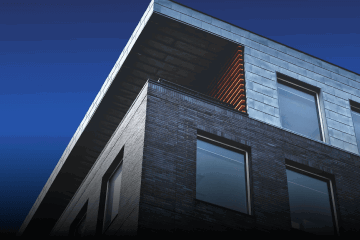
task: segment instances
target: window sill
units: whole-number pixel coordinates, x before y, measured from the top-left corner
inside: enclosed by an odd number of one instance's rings
[[[107,230],[109,229],[114,222],[116,218],[117,218],[119,214],[116,214],[107,227],[104,229],[103,234],[104,235],[106,235]]]
[[[322,141],[310,138],[308,136],[304,135],[298,133],[282,127],[277,125],[274,125],[252,117],[250,116],[248,117],[252,119],[253,120],[255,120],[277,128],[285,131],[296,135],[307,139],[308,140],[314,141],[331,147],[342,151],[353,155],[357,157],[360,157],[360,154],[355,153],[332,145],[331,144],[324,141]],[[356,166],[360,167],[360,163],[355,163]]]
[[[242,212],[219,205],[212,203],[202,200],[195,198],[195,206],[196,206],[200,204],[210,205],[210,206],[223,209],[224,210],[234,212],[234,213],[243,215],[249,217],[254,217],[254,215],[251,215],[247,213]]]

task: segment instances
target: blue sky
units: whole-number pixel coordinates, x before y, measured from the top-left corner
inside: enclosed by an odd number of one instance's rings
[[[1,160],[0,173],[0,231],[17,231],[24,220],[97,94],[151,0],[118,1],[114,0],[41,0],[28,1],[0,0],[0,110],[1,114],[0,143]],[[360,74],[360,0],[303,0],[299,1],[271,0],[214,1],[210,0],[179,0],[180,3],[307,53]]]

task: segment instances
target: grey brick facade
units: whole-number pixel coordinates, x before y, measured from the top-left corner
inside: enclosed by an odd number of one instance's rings
[[[359,229],[360,223],[359,206],[356,200],[360,198],[358,183],[360,179],[360,168],[355,166],[355,162],[360,160],[358,156],[339,150],[325,144],[311,140],[252,119],[243,114],[193,95],[170,87],[165,84],[151,81],[146,84],[129,115],[114,134],[86,179],[50,234],[67,236],[70,224],[84,203],[89,200],[89,207],[86,228],[89,235],[94,235],[99,204],[101,178],[121,148],[124,147],[124,182],[121,186],[121,195],[119,215],[104,235],[145,235],[151,233],[163,234],[217,231],[223,234],[238,231],[291,232],[289,200],[285,169],[285,161],[333,178],[335,187],[334,193],[337,216],[341,236],[348,236]],[[196,142],[198,133],[219,141],[246,149],[249,153],[251,205],[251,216],[201,201],[196,199]]]

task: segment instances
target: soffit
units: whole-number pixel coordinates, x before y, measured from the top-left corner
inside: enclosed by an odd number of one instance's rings
[[[48,234],[69,203],[113,133],[123,118],[148,78],[155,79],[162,78],[203,93],[237,45],[226,40],[160,15],[153,13],[134,45],[86,127],[80,136],[40,204],[25,230],[24,235],[35,233]]]

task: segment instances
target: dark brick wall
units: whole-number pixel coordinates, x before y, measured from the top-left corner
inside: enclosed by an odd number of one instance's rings
[[[184,93],[178,92],[158,83],[150,83],[148,93],[145,140],[139,215],[139,235],[145,235],[151,233],[185,233],[210,231],[231,233],[235,231],[276,232],[289,233],[291,228],[290,210],[286,174],[285,159],[298,163],[305,168],[329,175],[334,178],[335,200],[341,235],[347,235],[351,232],[360,230],[360,208],[359,204],[360,194],[360,169],[353,163],[360,161],[359,157],[332,147],[263,123],[229,109],[218,107]],[[251,204],[252,215],[240,213],[196,200],[196,142],[198,131],[217,140],[249,150]]]
[[[153,234],[169,234],[210,233],[211,236],[247,232],[268,234],[273,232],[308,236],[301,232],[291,231],[290,210],[287,183],[285,161],[302,166],[306,169],[332,177],[334,181],[335,202],[341,234],[345,236],[360,230],[360,208],[359,204],[360,194],[360,168],[354,164],[360,161],[360,157],[324,144],[311,140],[250,118],[246,115],[182,91],[172,89],[165,84],[151,81],[144,88],[126,117],[119,126],[75,196],[52,231],[52,235],[67,235],[71,223],[85,202],[89,200],[88,213],[86,221],[86,235],[95,235],[99,209],[101,178],[122,147],[124,147],[124,160],[119,214],[105,235],[137,235],[147,237]],[[249,155],[251,210],[250,215],[223,208],[212,204],[196,200],[196,146],[197,134],[201,134],[219,141],[247,150]]]

